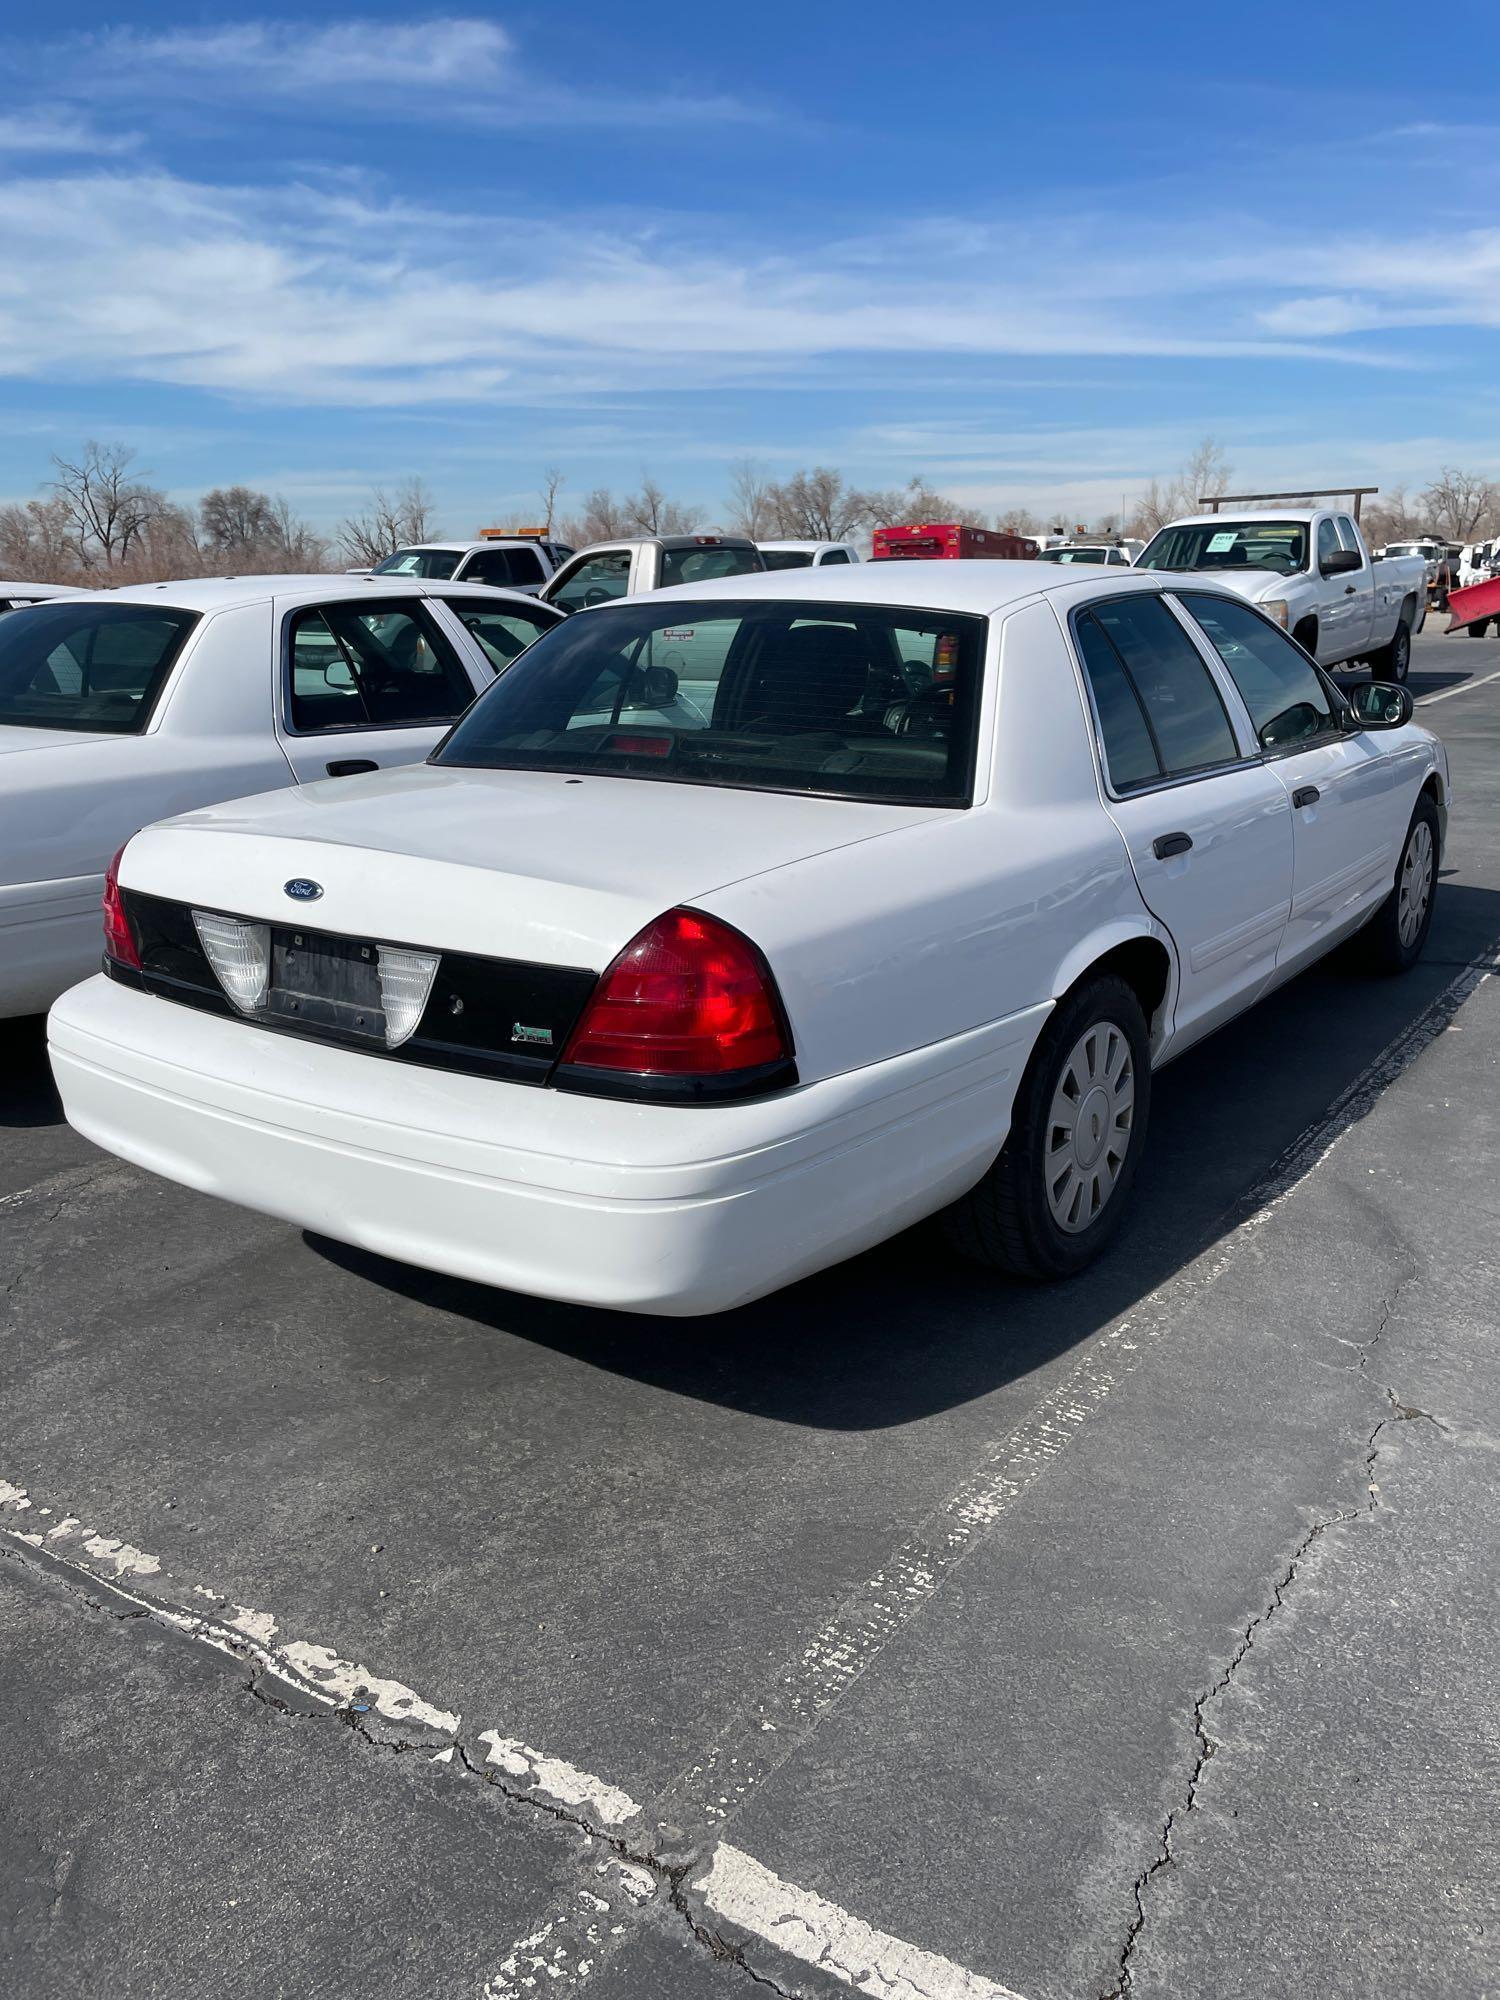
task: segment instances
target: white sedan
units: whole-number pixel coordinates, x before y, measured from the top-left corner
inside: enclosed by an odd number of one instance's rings
[[[1065,1275],[1097,1255],[1120,1221],[1142,1153],[1153,1069],[1363,926],[1375,965],[1404,970],[1427,939],[1449,798],[1448,760],[1400,687],[1365,685],[1350,700],[1286,636],[1238,596],[1195,580],[970,561],[737,577],[590,610],[543,637],[450,734],[426,766],[205,809],[132,839],[106,896],[108,973],[74,989],[50,1015],[52,1061],[70,1121],[91,1140],[167,1176],[416,1265],[584,1304],[689,1315],[733,1307],[943,1210],[960,1249],[1027,1276]]]
[[[535,635],[562,615],[514,593],[430,583],[273,576],[202,580],[67,595],[14,610],[0,620],[0,1019],[39,1011],[99,963],[99,901],[110,856],[139,826],[169,814],[242,794],[422,759],[463,709]]]

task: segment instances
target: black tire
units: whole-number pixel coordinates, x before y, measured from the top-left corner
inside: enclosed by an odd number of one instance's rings
[[[1422,956],[1430,930],[1437,896],[1440,849],[1440,823],[1436,804],[1426,791],[1419,798],[1402,845],[1390,893],[1359,936],[1366,969],[1380,976],[1394,976],[1410,970]],[[1428,835],[1430,876],[1426,904],[1416,931],[1402,938],[1402,902],[1403,878],[1419,826],[1424,826]]]
[[[942,1223],[949,1245],[971,1260],[1033,1281],[1070,1276],[1094,1260],[1117,1232],[1128,1207],[1146,1137],[1151,1091],[1149,1033],[1138,996],[1126,982],[1113,974],[1086,979],[1059,1003],[1031,1058],[1014,1102],[1010,1132],[1002,1150],[980,1183],[942,1215]],[[1092,1028],[1114,1027],[1128,1042],[1134,1092],[1128,1140],[1115,1182],[1090,1223],[1068,1230],[1059,1225],[1047,1196],[1045,1164],[1053,1102],[1070,1059]]]
[[[1410,666],[1411,634],[1410,628],[1403,617],[1400,621],[1389,645],[1370,655],[1370,663],[1373,678],[1381,681],[1404,684],[1408,678]]]
[[[1471,623],[1466,627],[1468,637],[1475,639],[1483,639],[1486,635],[1488,628],[1488,620],[1477,623]]]

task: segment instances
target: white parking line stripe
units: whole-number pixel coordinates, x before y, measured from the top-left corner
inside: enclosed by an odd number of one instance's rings
[[[696,1885],[705,1905],[717,1915],[858,1991],[885,2000],[1021,2000],[1012,1990],[872,1927],[823,1898],[787,1883],[738,1848],[722,1842],[715,1848],[710,1872]]]
[[[299,1693],[341,1711],[368,1709],[401,1724],[417,1723],[441,1735],[457,1736],[462,1717],[422,1698],[406,1685],[342,1658],[329,1646],[302,1641],[276,1643],[277,1619],[237,1603],[202,1583],[190,1585],[190,1595],[231,1607],[234,1615],[220,1618],[123,1583],[122,1577],[170,1580],[160,1561],[116,1537],[101,1536],[70,1511],[51,1529],[30,1526],[51,1519],[58,1509],[38,1507],[24,1488],[0,1478],[0,1531],[175,1630],[232,1657],[254,1662]],[[703,1889],[716,1913],[863,1992],[904,2000],[1019,2000],[1011,1991],[861,1922],[809,1891],[786,1883],[737,1848],[714,1849]],[[580,1986],[592,1975],[595,1954],[627,1933],[619,1917],[655,1897],[658,1881],[650,1869],[610,1853],[593,1865],[592,1886],[579,1887],[569,1909],[516,1943],[484,1990],[488,2000],[522,2000],[545,1974],[548,1990]],[[533,1792],[575,1811],[582,1806],[610,1828],[629,1822],[641,1810],[625,1791],[489,1728],[476,1738],[489,1749],[486,1762],[529,1781]],[[452,1760],[451,1746],[437,1750],[432,1761]]]
[[[1417,698],[1416,706],[1430,705],[1447,699],[1455,695],[1462,694],[1500,679],[1500,669],[1481,677],[1468,680],[1457,686]]]

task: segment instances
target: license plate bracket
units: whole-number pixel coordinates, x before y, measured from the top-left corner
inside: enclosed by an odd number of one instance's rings
[[[379,947],[374,942],[277,927],[272,933],[271,981],[266,1003],[267,1013],[292,1025],[340,1032],[365,1041],[384,1043],[387,1028],[379,974]]]

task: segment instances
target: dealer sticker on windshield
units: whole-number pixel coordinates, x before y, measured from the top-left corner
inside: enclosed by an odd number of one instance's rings
[[[665,628],[661,634],[663,641],[682,641],[691,640],[695,634],[695,628]]]
[[[1215,532],[1210,538],[1206,546],[1206,553],[1222,553],[1233,547],[1237,538],[1237,530]]]

